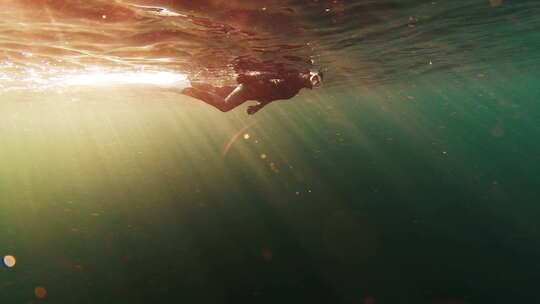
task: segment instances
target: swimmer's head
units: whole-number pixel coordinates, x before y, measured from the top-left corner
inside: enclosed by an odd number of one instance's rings
[[[318,87],[322,85],[323,77],[323,73],[320,71],[313,71],[313,70],[309,72],[309,80],[313,88]]]

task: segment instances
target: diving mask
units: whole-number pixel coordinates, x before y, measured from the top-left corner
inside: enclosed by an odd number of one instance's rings
[[[312,85],[313,88],[318,87],[322,85],[323,77],[323,76],[322,72],[318,71],[310,71],[309,75],[309,79]]]

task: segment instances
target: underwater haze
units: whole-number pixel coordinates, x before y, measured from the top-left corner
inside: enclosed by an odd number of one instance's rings
[[[264,303],[455,304],[540,303],[540,60],[540,2],[533,0],[472,0],[468,1],[374,0],[198,0],[5,0],[0,2],[0,247],[0,303],[36,304],[41,303]],[[246,113],[246,104],[226,113],[177,92],[194,78],[216,85],[234,85],[237,61],[324,71],[323,87],[303,90],[294,98],[272,103],[253,116]]]

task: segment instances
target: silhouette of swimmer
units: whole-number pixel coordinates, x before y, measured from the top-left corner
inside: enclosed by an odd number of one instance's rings
[[[210,105],[224,112],[229,111],[249,100],[253,100],[258,102],[258,104],[249,106],[246,112],[251,115],[256,113],[265,106],[276,100],[290,99],[296,95],[303,88],[307,88],[311,89],[322,84],[323,76],[322,72],[316,71],[304,71],[280,69],[271,71],[258,71],[240,72],[236,79],[238,86],[233,86],[215,87],[211,85],[194,81],[190,79],[191,86],[182,90],[182,94],[201,100]]]

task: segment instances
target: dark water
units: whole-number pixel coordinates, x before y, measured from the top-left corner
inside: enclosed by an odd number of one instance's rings
[[[2,2],[0,30],[0,143],[0,256],[15,255],[16,266],[0,268],[0,303],[530,303],[540,303],[540,225],[540,142],[540,82],[540,3],[526,0],[420,1],[136,1],[137,7],[120,2],[23,0]],[[197,75],[213,83],[231,83],[233,62],[238,58],[325,70],[325,85],[320,89],[304,91],[292,100],[273,103],[252,117],[245,114],[245,107],[224,114],[198,101],[161,89],[186,75]]]

